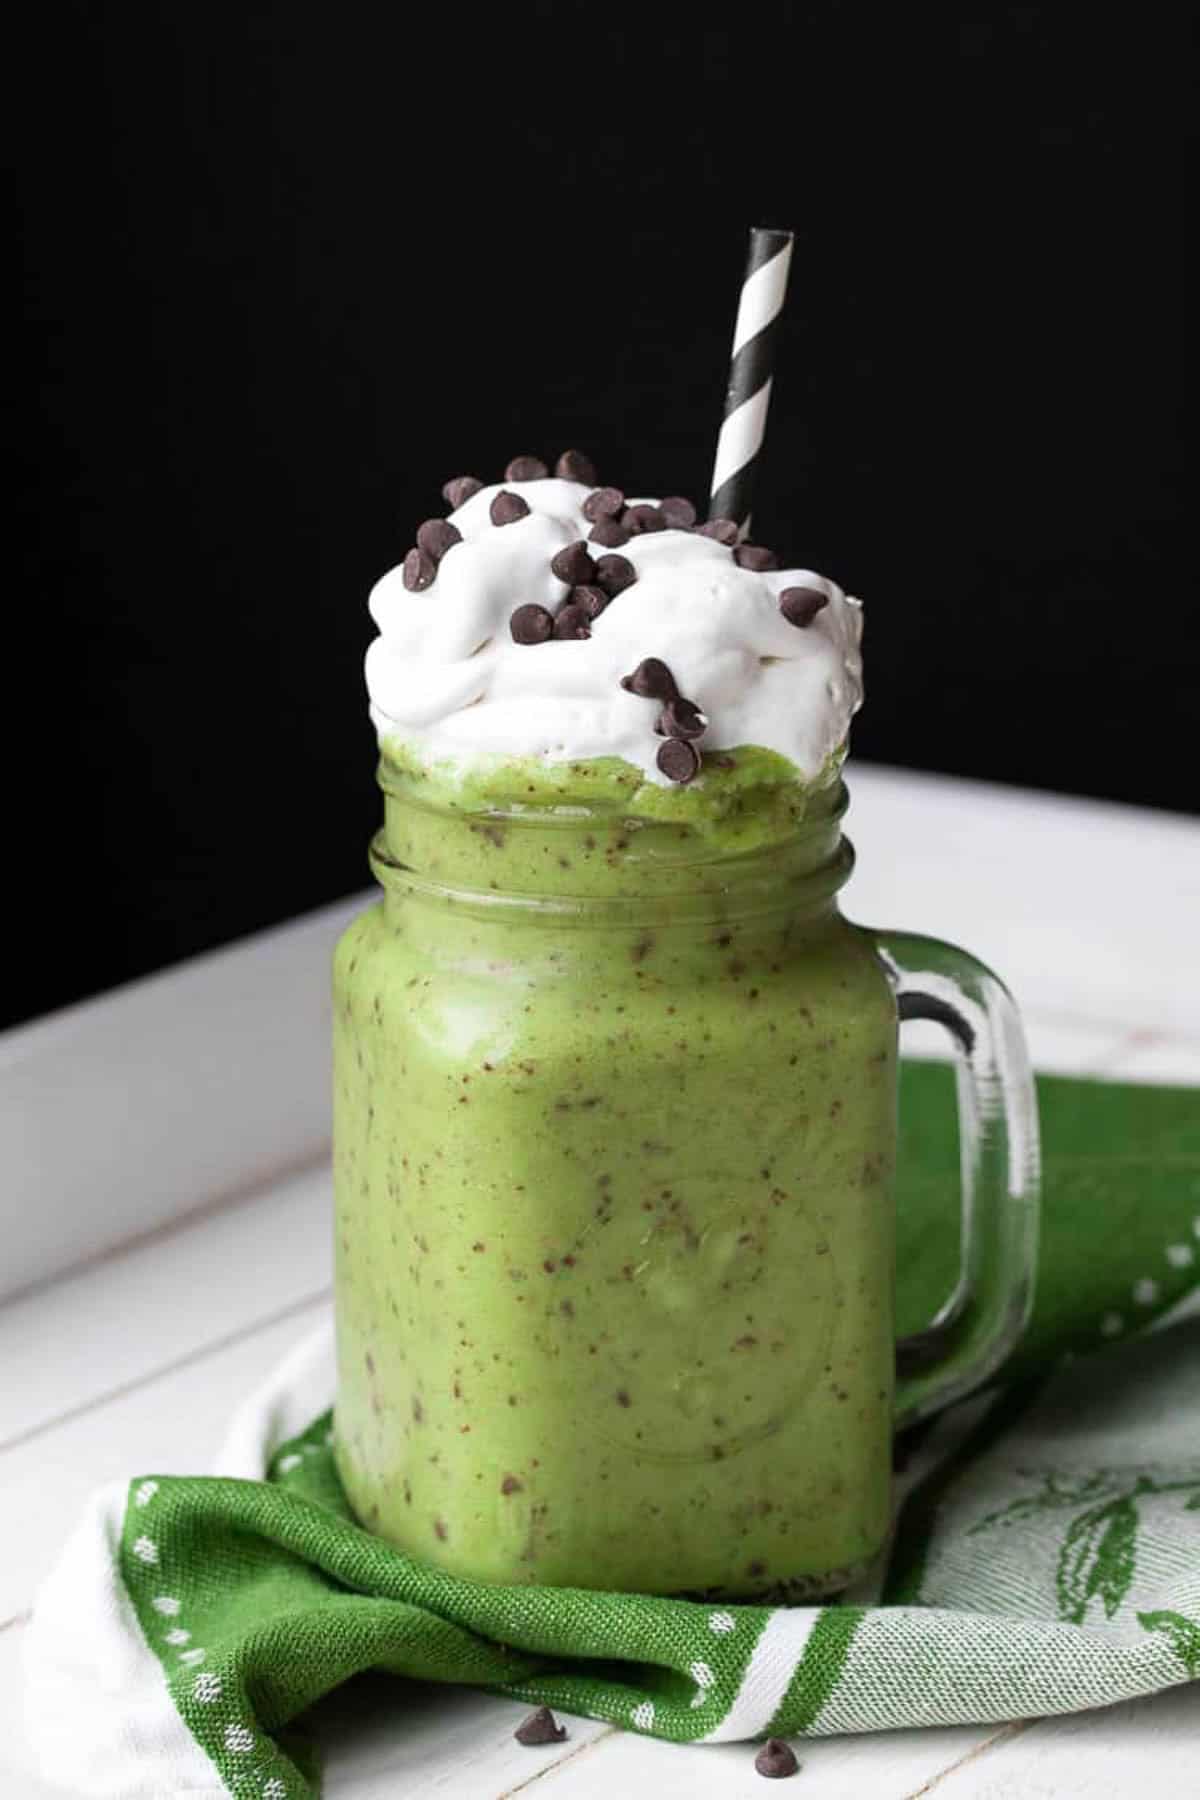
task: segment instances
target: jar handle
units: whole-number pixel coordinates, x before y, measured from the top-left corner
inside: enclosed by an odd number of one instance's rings
[[[1024,1330],[1031,1311],[1037,1265],[1040,1208],[1038,1115],[1033,1077],[1020,1017],[1007,990],[989,969],[961,949],[924,936],[890,932],[870,932],[896,994],[899,1020],[931,1019],[945,1028],[954,1047],[962,1182],[962,1260],[956,1287],[928,1326],[897,1344],[896,1426],[902,1428],[959,1399],[985,1382],[1003,1363]]]

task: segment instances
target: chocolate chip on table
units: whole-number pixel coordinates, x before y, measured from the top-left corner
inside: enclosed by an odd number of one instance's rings
[[[631,674],[622,678],[620,685],[627,690],[641,697],[670,701],[677,697],[678,689],[671,671],[665,663],[657,658],[649,657],[640,662]]]
[[[755,1769],[762,1776],[773,1779],[790,1777],[799,1771],[799,1763],[791,1747],[781,1739],[769,1738],[755,1756]]]
[[[790,624],[802,629],[811,625],[816,616],[828,603],[829,595],[824,591],[806,587],[792,587],[782,591],[778,597],[780,611]]]
[[[450,479],[443,486],[442,491],[443,497],[452,510],[456,510],[482,489],[484,484],[475,476],[465,475]]]
[[[531,603],[518,607],[512,614],[510,620],[510,631],[514,642],[521,645],[532,645],[547,641],[554,633],[555,619],[547,609],[537,604]]]
[[[625,557],[618,554],[607,554],[597,559],[595,577],[598,585],[613,598],[637,581],[637,572],[633,564]]]
[[[559,1725],[548,1707],[542,1706],[528,1716],[514,1732],[515,1740],[526,1747],[537,1747],[564,1741],[567,1735],[565,1728]]]
[[[661,715],[660,726],[663,735],[690,741],[701,737],[707,728],[708,720],[706,716],[695,703],[681,696],[676,696],[669,700]]]
[[[670,780],[679,784],[690,782],[702,767],[700,754],[692,743],[676,738],[669,738],[661,745],[656,758],[657,766]]]
[[[735,545],[733,553],[735,562],[741,567],[754,572],[763,572],[776,569],[780,566],[776,554],[763,546],[749,543]]]
[[[404,559],[402,579],[404,587],[410,591],[419,592],[428,588],[434,581],[437,569],[435,560],[422,548],[414,547],[408,551]]]
[[[530,508],[523,498],[507,490],[501,490],[490,503],[489,514],[493,525],[501,526],[518,520],[530,514]]]
[[[594,465],[586,455],[576,449],[570,449],[563,452],[557,460],[554,470],[556,477],[577,482],[592,487],[596,485],[597,477]]]
[[[587,583],[574,587],[569,598],[569,604],[583,608],[589,618],[595,620],[609,604],[609,596],[599,587]]]
[[[584,605],[570,602],[563,606],[554,619],[553,632],[554,639],[586,639],[591,637],[590,625],[593,616]]]
[[[582,504],[583,516],[592,522],[619,514],[624,506],[624,495],[622,491],[612,486],[603,486],[595,489]]]
[[[630,540],[631,533],[614,518],[602,517],[593,526],[589,534],[589,540],[607,548],[616,548],[624,545]]]
[[[559,551],[553,558],[550,565],[553,575],[571,587],[591,582],[595,575],[595,563],[584,540],[577,540]]]
[[[541,459],[530,456],[517,456],[508,463],[504,472],[504,480],[509,481],[527,481],[547,478],[549,472],[547,466]]]
[[[697,527],[697,533],[714,539],[724,545],[731,546],[737,543],[739,529],[735,521],[723,518],[716,518]]]
[[[445,518],[432,518],[423,522],[418,528],[416,535],[417,546],[433,559],[438,564],[449,548],[462,541],[461,532]]]
[[[689,500],[681,496],[670,496],[661,500],[659,510],[668,528],[690,530],[695,524],[697,516],[696,508]]]
[[[640,503],[626,508],[620,516],[620,523],[634,535],[666,529],[666,521],[657,506],[646,503]]]

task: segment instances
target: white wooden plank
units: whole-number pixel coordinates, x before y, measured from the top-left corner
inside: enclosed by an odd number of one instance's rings
[[[93,1490],[107,1481],[145,1473],[198,1473],[209,1467],[237,1405],[311,1328],[327,1303],[312,1302],[277,1323],[253,1329],[238,1341],[142,1384],[0,1455],[0,1624],[26,1609]]]
[[[413,1800],[496,1800],[527,1788],[574,1800],[654,1793],[656,1800],[751,1800],[764,1792],[753,1768],[753,1746],[677,1747],[568,1718],[566,1744],[544,1751],[524,1750],[510,1738],[523,1707],[469,1692],[368,1677],[316,1709],[314,1720],[327,1752],[328,1800],[388,1800],[401,1790]],[[927,1793],[963,1800],[1114,1800],[1152,1788],[1157,1800],[1184,1800],[1194,1794],[1197,1745],[1200,1741],[1200,1687],[1193,1685],[1116,1707],[1045,1721],[1022,1730],[995,1727],[939,1729],[796,1742],[803,1780],[825,1800],[911,1800]],[[0,1768],[6,1800],[48,1800],[59,1793],[33,1775],[21,1720],[18,1629],[0,1632]]]
[[[934,1788],[938,1800],[1117,1800],[1149,1793],[1156,1800],[1193,1800],[1200,1787],[1200,1684],[1192,1683],[1149,1697],[1090,1712],[1043,1720],[1010,1742],[999,1744],[968,1766],[943,1778]]]
[[[0,1036],[0,1296],[41,1281],[217,1198],[252,1187],[321,1154],[329,1139],[330,955],[338,934],[363,899],[359,896]]]
[[[1127,1038],[1116,1066],[1121,1080],[1135,1083],[1192,1085],[1200,1082],[1200,1037],[1144,1032]]]
[[[599,1741],[577,1758],[568,1760],[539,1780],[535,1792],[560,1800],[612,1800],[612,1796],[652,1794],[659,1800],[763,1800],[763,1779],[754,1769],[755,1744],[677,1746],[622,1731]],[[819,1795],[821,1800],[905,1800],[996,1737],[998,1728],[994,1725],[875,1733],[835,1739],[790,1740],[801,1765],[796,1791]]]
[[[847,827],[860,859],[845,896],[850,916],[875,924],[922,931],[961,943],[996,969],[1025,1010],[1053,1011],[1117,1024],[1200,1035],[1200,985],[1186,978],[1196,916],[1200,916],[1200,824],[1171,814],[851,763],[847,773],[852,801]]]
[[[5,1370],[0,1400],[0,1449],[62,1416],[325,1291],[331,1280],[331,1205],[328,1167],[322,1164],[281,1183],[256,1199],[180,1225],[168,1233],[0,1306],[0,1366]]]
[[[409,1800],[495,1800],[573,1756],[611,1729],[600,1723],[563,1717],[569,1736],[563,1744],[534,1750],[517,1745],[511,1732],[529,1710],[526,1706],[467,1690],[366,1674],[312,1710],[309,1720],[325,1751],[325,1800],[393,1800],[400,1792]],[[0,1632],[0,1791],[6,1800],[61,1800],[61,1790],[39,1779],[24,1729],[20,1656],[21,1628]]]
[[[530,1710],[528,1706],[463,1689],[402,1682],[382,1676],[366,1676],[314,1709],[313,1720],[325,1751],[326,1800],[391,1800],[401,1792],[410,1800],[493,1800],[536,1779],[540,1783],[558,1763],[570,1759],[612,1729],[601,1723],[562,1715],[568,1737],[563,1744],[530,1749],[516,1743],[512,1732]]]

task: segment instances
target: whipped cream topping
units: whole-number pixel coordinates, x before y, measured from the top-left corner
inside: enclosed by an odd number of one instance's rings
[[[371,716],[381,740],[397,738],[429,764],[499,755],[557,762],[616,755],[660,786],[671,785],[655,762],[663,741],[654,731],[659,705],[622,688],[621,681],[647,656],[666,662],[681,692],[707,715],[704,752],[756,745],[786,757],[805,779],[814,779],[843,741],[861,698],[861,603],[806,568],[755,572],[738,565],[730,548],[694,532],[670,529],[636,535],[618,549],[638,573],[591,624],[591,638],[516,644],[508,624],[516,607],[533,602],[555,613],[570,591],[551,571],[551,558],[592,529],[581,508],[592,489],[571,480],[548,478],[485,486],[448,517],[463,537],[444,554],[432,585],[420,593],[405,588],[400,565],[375,584],[368,604],[379,633],[366,654]],[[780,612],[778,595],[790,587],[817,588],[829,599],[810,624],[799,629]],[[529,505],[529,515],[502,526],[492,524],[488,508],[501,490],[516,493]],[[588,543],[597,558],[605,547]]]

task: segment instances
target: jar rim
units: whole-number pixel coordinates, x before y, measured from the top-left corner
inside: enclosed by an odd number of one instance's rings
[[[373,838],[369,854],[372,872],[387,896],[400,896],[445,906],[469,917],[510,922],[548,922],[592,928],[711,923],[715,915],[730,920],[782,913],[800,917],[825,912],[854,869],[855,853],[849,838],[837,831],[829,854],[818,863],[803,863],[779,844],[702,866],[719,872],[720,880],[706,887],[630,894],[579,894],[469,886],[459,881],[442,881],[416,871],[391,856],[383,829]]]

